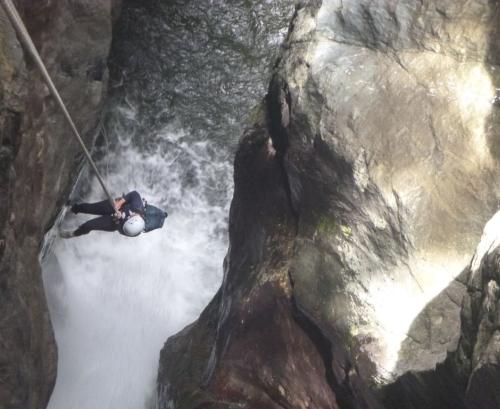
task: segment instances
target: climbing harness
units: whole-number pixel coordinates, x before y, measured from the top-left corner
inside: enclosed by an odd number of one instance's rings
[[[21,42],[33,59],[37,66],[50,91],[63,113],[74,135],[78,141],[85,155],[96,175],[98,180],[102,187],[112,207],[117,211],[114,200],[110,194],[99,171],[96,166],[80,135],[63,101],[50,76],[31,38],[12,0],[0,0],[8,17],[18,34]]]

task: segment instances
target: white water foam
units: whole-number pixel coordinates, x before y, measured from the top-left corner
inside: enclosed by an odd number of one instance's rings
[[[227,246],[227,215],[231,195],[232,165],[208,142],[189,142],[186,133],[170,128],[153,137],[158,143],[155,151],[146,153],[141,149],[131,146],[108,155],[111,164],[117,164],[106,178],[111,190],[118,195],[135,188],[151,203],[165,208],[169,214],[164,228],[135,238],[127,238],[116,233],[94,232],[82,237],[56,241],[52,254],[44,263],[44,281],[59,352],[57,383],[48,409],[136,409],[153,407],[159,352],[166,339],[194,320],[218,289],[222,275],[222,265]],[[91,201],[104,199],[99,186],[94,179],[89,195],[85,198]],[[67,215],[63,224],[73,227],[92,216]]]

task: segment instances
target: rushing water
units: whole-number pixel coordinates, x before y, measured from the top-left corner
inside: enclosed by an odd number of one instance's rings
[[[111,96],[104,116],[99,165],[111,189],[116,195],[136,188],[151,203],[159,205],[170,213],[164,228],[132,239],[113,233],[96,233],[69,240],[56,240],[43,265],[44,282],[59,350],[57,383],[49,405],[51,409],[138,409],[153,406],[155,380],[160,349],[167,338],[195,319],[220,285],[223,258],[227,248],[227,218],[232,189],[232,156],[247,113],[264,95],[270,67],[286,31],[293,8],[293,1],[221,1],[130,1],[125,4],[121,20],[116,30],[111,62]],[[75,200],[102,200],[103,195],[95,179],[84,173],[75,190]],[[74,227],[89,217],[67,214],[63,221],[64,228]]]

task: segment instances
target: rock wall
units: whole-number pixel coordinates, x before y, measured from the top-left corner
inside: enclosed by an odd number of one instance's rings
[[[498,382],[500,378],[500,332],[499,328],[500,318],[500,252],[498,240],[500,236],[500,213],[497,213],[487,225],[485,233],[489,227],[493,229],[494,242],[484,235],[481,241],[489,244],[487,252],[481,258],[480,247],[476,253],[477,264],[473,262],[468,275],[468,289],[463,302],[461,334],[457,355],[463,359],[463,366],[467,371],[467,387],[465,391],[465,406],[469,408],[486,409],[500,406],[500,392],[498,388]]]
[[[498,163],[498,62],[500,2],[483,0],[393,1],[333,0],[299,3],[258,122],[244,133],[235,162],[235,192],[230,215],[230,244],[221,291],[197,322],[169,340],[161,353],[158,383],[160,408],[228,407],[271,408],[339,407],[344,408],[435,408],[486,407],[497,398],[492,389],[488,402],[478,405],[470,389],[487,377],[492,386],[497,379],[496,358],[486,358],[469,345],[481,329],[468,295],[472,291],[497,293],[495,288],[469,284],[470,271],[467,267],[483,227],[498,206],[500,174]],[[481,367],[471,379],[471,362]],[[485,339],[496,339],[492,330]]]
[[[45,232],[50,228],[65,201],[82,161],[81,153],[63,118],[30,59],[25,55],[9,21],[0,6],[0,291],[0,408],[38,409],[45,408],[55,381],[57,362],[57,352],[44,295],[39,262],[39,254]],[[112,24],[119,12],[119,0],[40,1],[18,0],[16,4],[53,79],[88,144],[92,143],[107,85],[107,58],[111,42]]]
[[[387,408],[413,407],[461,409],[482,409],[498,407],[500,402],[497,385],[499,380],[498,353],[499,344],[498,331],[498,303],[500,295],[498,291],[498,273],[500,226],[500,214],[498,211],[487,224],[470,265],[444,290],[427,305],[414,322],[409,331],[409,337],[401,344],[400,361],[406,365],[411,364],[411,370],[383,389],[382,396]],[[437,351],[443,353],[442,345],[448,346],[446,352],[440,358],[434,357],[435,367],[431,369],[423,367],[421,363],[427,363],[431,354]],[[450,313],[454,310],[450,303],[460,307],[460,318],[450,319]]]

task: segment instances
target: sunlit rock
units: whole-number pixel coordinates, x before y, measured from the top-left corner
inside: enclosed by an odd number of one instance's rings
[[[498,258],[500,230],[496,229],[499,218],[498,211],[486,225],[481,239],[470,265],[420,312],[408,332],[409,336],[401,345],[397,370],[404,374],[387,387],[383,393],[385,402],[387,408],[397,408],[410,406],[410,402],[419,402],[421,407],[464,408],[495,408],[500,404],[497,385],[500,379],[498,355],[498,335],[497,331],[499,290],[498,283]]]
[[[377,381],[389,380],[399,373],[395,367],[400,346],[413,320],[429,301],[448,285],[467,265],[483,224],[493,212],[497,203],[499,174],[492,126],[495,116],[495,67],[487,64],[494,28],[495,8],[487,2],[477,1],[472,5],[455,1],[453,7],[446,1],[435,3],[344,1],[322,3],[314,18],[308,8],[301,10],[296,24],[315,28],[292,32],[278,73],[289,88],[292,124],[288,128],[289,145],[285,158],[294,206],[299,212],[299,232],[291,268],[297,302],[326,331],[340,331],[349,339],[354,338],[360,353],[368,355],[378,368],[375,373],[365,374]],[[422,359],[419,366],[434,367],[436,362]],[[343,277],[330,285],[325,274]],[[318,294],[317,288],[325,285],[331,289]],[[446,354],[445,347],[440,354],[442,360]]]
[[[486,221],[496,212],[500,191],[497,94],[498,41],[496,31],[499,16],[496,1],[333,1],[304,1],[298,8],[266,98],[267,117],[245,132],[235,163],[235,190],[230,219],[230,246],[217,321],[210,312],[212,349],[196,361],[196,371],[204,376],[174,378],[168,373],[194,364],[187,355],[173,364],[172,343],[196,345],[208,325],[206,316],[165,346],[159,385],[168,384],[176,407],[200,407],[210,399],[215,402],[249,403],[250,407],[308,407],[297,403],[304,392],[317,402],[321,394],[308,388],[280,397],[278,384],[260,382],[270,372],[278,380],[292,375],[285,351],[273,362],[254,337],[259,325],[245,326],[264,290],[264,283],[282,288],[275,296],[278,300],[289,298],[295,318],[307,326],[269,327],[266,315],[276,313],[272,306],[264,313],[262,337],[283,345],[306,334],[314,343],[324,365],[299,376],[314,382],[322,371],[330,393],[343,408],[465,408],[470,348],[461,342],[464,329],[471,316],[462,305],[470,288],[468,267]],[[270,137],[280,166],[275,168],[260,155]],[[495,308],[496,283],[486,286],[488,309]],[[198,391],[200,387],[204,394],[201,400],[179,395],[177,391]],[[489,358],[496,353],[496,334],[492,334],[487,349]],[[263,406],[251,406],[264,395],[272,399]],[[245,355],[245,365],[238,361],[237,353]],[[303,361],[315,355],[307,349]],[[478,379],[492,374],[478,371]],[[282,285],[289,277],[290,287]],[[246,362],[259,362],[258,368]],[[329,407],[319,403],[311,407]]]

